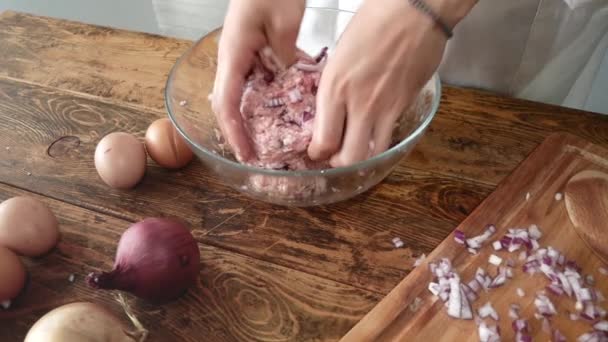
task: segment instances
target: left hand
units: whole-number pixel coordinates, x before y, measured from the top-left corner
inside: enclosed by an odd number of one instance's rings
[[[447,40],[445,35],[431,18],[413,7],[405,0],[386,0],[382,2],[367,0],[353,19],[328,62],[321,79],[317,100],[317,108],[312,141],[307,153],[314,160],[330,159],[331,167],[347,166],[383,152],[390,146],[394,126],[400,115],[415,99],[419,92],[436,70],[442,58]]]

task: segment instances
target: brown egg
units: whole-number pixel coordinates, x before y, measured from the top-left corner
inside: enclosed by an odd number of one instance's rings
[[[95,166],[99,175],[108,186],[118,189],[128,189],[132,188],[140,182],[145,173],[147,159],[144,145],[133,135],[126,133],[119,132],[106,135],[98,144],[95,153]]]
[[[153,160],[158,164],[163,167],[171,169],[178,169],[187,165],[193,159],[193,153],[189,147],[179,134],[169,119],[164,118],[154,121],[149,127],[146,133],[145,139],[146,143],[146,149]]]
[[[15,197],[0,203],[0,245],[8,248],[17,253],[25,256],[34,257],[42,255],[48,252],[56,245],[59,238],[58,222],[54,214],[43,202],[31,197]]]
[[[24,266],[18,256],[8,248],[0,246],[0,302],[11,300],[19,294],[25,285],[26,277],[26,272]]]

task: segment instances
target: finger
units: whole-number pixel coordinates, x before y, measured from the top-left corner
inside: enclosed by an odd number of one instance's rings
[[[388,149],[392,141],[392,137],[395,126],[395,119],[389,116],[384,116],[379,119],[374,128],[372,138],[374,145],[370,152],[370,157],[377,155],[382,153]]]
[[[313,160],[325,160],[337,152],[340,148],[342,141],[346,115],[346,107],[344,103],[338,100],[340,97],[327,95],[326,87],[322,85],[318,92],[317,101],[317,111],[314,123],[313,135],[311,143],[308,149],[309,157]]]
[[[233,60],[228,58],[218,64],[218,72],[216,76],[216,85],[213,96],[213,105],[220,127],[226,139],[239,160],[246,161],[252,157],[253,152],[248,134],[244,126],[240,110],[240,104],[243,91],[244,81],[253,60],[247,61],[247,59],[241,57]]]
[[[266,33],[269,45],[279,61],[279,66],[283,69],[295,63],[297,54],[296,42],[298,37],[299,25],[294,25],[291,23],[279,23],[267,28]]]
[[[370,150],[372,129],[372,125],[366,120],[361,118],[357,118],[352,120],[347,120],[344,138],[342,146],[339,152],[330,159],[330,165],[333,167],[339,167],[348,166],[367,159]]]

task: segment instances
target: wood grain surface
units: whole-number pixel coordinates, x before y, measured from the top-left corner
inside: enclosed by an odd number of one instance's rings
[[[600,148],[574,136],[563,134],[556,134],[551,136],[492,193],[458,228],[469,237],[479,235],[488,224],[496,224],[497,231],[476,256],[469,254],[462,245],[455,243],[453,233],[433,251],[425,261],[408,276],[341,340],[343,341],[472,341],[478,339],[477,325],[471,320],[456,320],[447,316],[443,301],[428,292],[427,285],[434,278],[429,270],[429,263],[448,257],[466,284],[473,277],[477,268],[481,267],[494,277],[496,268],[488,264],[488,257],[494,253],[505,260],[509,258],[516,262],[513,279],[509,279],[504,286],[480,293],[480,297],[471,305],[475,309],[490,301],[500,316],[499,324],[503,340],[511,341],[515,338],[508,312],[510,305],[514,303],[521,306],[521,317],[528,320],[533,341],[552,340],[541,328],[541,321],[534,318],[536,308],[533,302],[537,291],[541,291],[550,283],[542,273],[531,276],[521,270],[522,262],[516,261],[519,252],[494,251],[490,242],[501,239],[509,228],[526,227],[536,223],[544,234],[538,242],[544,247],[551,246],[564,254],[568,260],[575,260],[581,267],[584,275],[591,274],[596,280],[594,287],[604,294],[608,293],[608,278],[598,271],[600,266],[605,266],[594,250],[590,249],[581,237],[570,220],[563,197],[556,197],[557,192],[562,195],[570,178],[584,170],[608,171],[608,150]],[[571,321],[567,313],[574,312],[574,301],[567,296],[550,296],[558,311],[558,315],[551,317],[552,324],[570,341],[591,330],[591,326],[587,320]],[[521,298],[517,295],[516,288],[522,288],[527,295]],[[417,297],[420,302],[417,310],[410,309]],[[601,246],[604,252],[608,246]]]
[[[136,189],[126,192],[109,190],[99,179],[93,167],[93,152],[96,144],[106,133],[125,130],[141,137],[149,123],[164,115],[163,91],[170,68],[191,42],[10,12],[0,13],[0,183],[39,194],[63,205],[116,222],[132,222],[147,216],[178,216],[188,221],[202,247],[215,253],[205,263],[221,267],[215,277],[226,269],[247,265],[248,273],[272,268],[277,272],[264,274],[272,289],[267,296],[275,295],[283,282],[310,284],[309,279],[322,284],[315,303],[294,297],[283,300],[284,306],[296,313],[284,317],[286,326],[296,321],[297,335],[278,327],[270,320],[261,322],[255,329],[243,328],[256,336],[232,330],[231,321],[245,320],[252,314],[262,314],[265,309],[241,309],[247,297],[238,302],[223,302],[233,294],[213,292],[215,283],[205,292],[216,306],[224,305],[210,322],[203,311],[190,311],[189,318],[209,325],[208,332],[218,340],[278,340],[285,339],[316,340],[335,339],[366,312],[362,309],[347,313],[338,308],[317,309],[326,301],[320,294],[339,290],[360,294],[362,302],[356,305],[369,308],[376,298],[374,294],[386,294],[411,271],[414,259],[421,254],[431,252],[550,132],[563,131],[574,133],[600,145],[608,146],[608,117],[492,95],[484,92],[446,87],[439,113],[415,151],[387,180],[366,194],[345,203],[308,209],[289,209],[252,201],[231,190],[197,162],[180,171],[166,171],[149,162],[146,177]],[[10,324],[0,324],[0,339],[18,325],[22,333],[37,313],[22,312],[25,318],[11,316]],[[181,324],[168,317],[158,334],[173,337],[182,332]],[[233,274],[234,291],[248,289],[245,285],[255,275]],[[111,255],[99,255],[89,251],[81,263],[110,263]],[[107,248],[114,245],[102,232],[79,236],[84,245],[88,239],[107,239]],[[40,270],[38,287],[53,282],[53,274]],[[405,248],[395,250],[390,239],[398,236],[405,242]],[[196,340],[196,331],[185,329],[183,339]],[[146,315],[148,323],[160,322],[160,317]],[[321,323],[324,316],[337,318],[333,323]],[[70,284],[60,284],[55,289],[61,291]],[[194,303],[188,310],[198,310]],[[147,307],[137,307],[145,314]],[[309,307],[303,312],[298,305]]]
[[[182,217],[193,225],[195,237],[200,241],[313,274],[381,293],[387,293],[411,268],[411,256],[430,252],[460,220],[462,220],[492,188],[426,171],[417,171],[402,167],[380,186],[364,196],[335,206],[307,209],[289,209],[252,201],[231,190],[219,181],[198,162],[181,171],[173,172],[164,170],[151,163],[143,182],[133,191],[117,191],[109,189],[99,178],[93,164],[94,149],[99,139],[108,133],[119,130],[134,133],[141,138],[148,124],[159,116],[144,111],[100,102],[54,89],[0,79],[0,132],[0,178],[8,184],[118,217],[134,221],[149,216],[161,215]],[[395,236],[400,236],[409,248],[396,250],[390,241]]]
[[[337,340],[380,299],[377,294],[290,269],[236,254],[201,243],[201,273],[197,285],[178,301],[162,306],[154,306],[129,296],[129,300],[143,325],[150,330],[151,341],[243,341],[258,340],[289,341]],[[19,299],[13,303],[14,310],[0,312],[0,341],[21,341],[30,326],[45,313],[58,306],[76,301],[92,301],[105,304],[129,323],[111,292],[96,292],[86,285],[84,278],[91,271],[111,269],[118,239],[130,222],[0,184],[0,202],[13,196],[26,195],[42,199],[57,216],[60,223],[61,242],[49,255],[35,259],[24,259],[30,276],[29,286]],[[72,284],[68,278],[75,274],[75,280]]]

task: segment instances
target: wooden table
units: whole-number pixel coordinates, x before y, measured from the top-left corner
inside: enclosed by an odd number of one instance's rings
[[[200,246],[203,267],[198,287],[176,302],[160,307],[128,297],[142,323],[151,331],[151,341],[338,340],[412,269],[415,257],[431,251],[461,221],[551,132],[568,131],[608,148],[608,117],[594,114],[498,96],[484,92],[446,87],[439,113],[415,151],[385,182],[360,197],[337,205],[307,209],[290,209],[252,201],[227,188],[197,161],[182,171],[168,172],[150,162],[144,182],[131,192],[112,191],[99,180],[93,165],[94,147],[101,137],[113,131],[129,131],[141,137],[150,121],[164,116],[163,89],[170,68],[191,42],[9,12],[0,15],[0,200],[24,194],[40,198],[52,208],[60,220],[62,236],[59,246],[47,257],[25,260],[31,280],[28,290],[9,311],[0,311],[0,341],[15,341],[23,338],[31,324],[47,311],[68,302],[85,300],[104,303],[127,319],[110,293],[91,291],[82,280],[92,270],[111,267],[118,237],[130,223],[148,216],[178,216],[190,222]],[[406,247],[395,250],[390,239],[399,236]],[[76,274],[76,282],[68,282],[69,274]]]

